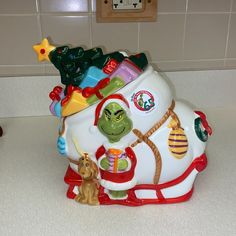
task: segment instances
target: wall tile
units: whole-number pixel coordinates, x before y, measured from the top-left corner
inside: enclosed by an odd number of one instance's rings
[[[41,17],[42,27],[42,31],[43,37],[49,37],[54,44],[55,42],[55,45],[62,45],[69,44],[73,46],[73,47],[78,46],[83,46],[90,47],[90,28],[89,17],[85,16],[58,16],[48,15],[44,15],[42,16]]]
[[[158,12],[185,12],[186,10],[186,0],[158,0]]]
[[[92,24],[92,41],[93,47],[98,46],[102,46],[108,52],[119,50],[127,50],[130,52],[137,52],[138,40],[138,24],[136,23],[96,23],[96,17],[93,17]]]
[[[191,12],[226,12],[230,11],[231,0],[189,0],[188,3],[188,11]]]
[[[24,65],[18,66],[14,65],[10,66],[4,66],[0,65],[0,76],[17,76],[34,75],[44,75],[45,71],[44,66],[43,64],[40,64],[36,65]]]
[[[35,53],[31,46],[40,41],[40,35],[38,27],[37,16],[0,16],[0,30],[1,34],[0,39],[1,50],[0,57],[0,65],[10,65],[15,64],[20,65],[24,64],[26,65],[37,64]]]
[[[45,67],[45,74],[48,75],[60,75],[59,71],[51,64],[46,64]]]
[[[157,21],[158,22],[146,23],[141,23],[140,34],[140,50],[149,52],[153,61],[162,60],[174,60],[182,58],[182,46],[183,40],[184,24],[185,14],[172,14],[170,15],[159,15]]]
[[[48,0],[39,0],[40,11],[43,12],[88,12],[88,0]]]
[[[223,60],[202,61],[198,60],[194,61],[172,61],[158,62],[154,63],[156,67],[157,68],[162,71],[168,71],[187,70],[194,70],[213,69],[217,69],[221,68],[221,70],[224,66],[224,60],[222,59]]]
[[[224,58],[226,41],[227,35],[227,31],[229,15],[227,14],[191,14],[187,16],[186,31],[186,35],[184,49],[184,59],[217,59]]]
[[[231,18],[231,22],[229,34],[228,48],[227,51],[227,57],[232,58],[236,58],[236,14],[232,14]]]
[[[234,59],[227,59],[225,63],[225,67],[228,69],[235,69],[236,67],[236,58]]]
[[[5,14],[9,14],[18,13],[16,14],[25,13],[35,13],[36,11],[36,0],[1,0],[0,3],[0,15],[1,13]]]
[[[236,0],[233,0],[233,4],[232,11],[235,12],[236,12]]]
[[[42,38],[41,33],[42,32],[43,37],[48,37],[56,45],[63,45],[82,46],[86,48],[98,46],[103,47],[105,53],[117,50],[125,50],[131,53],[142,51],[146,53],[150,61],[157,62],[157,66],[165,71],[182,70],[236,68],[236,0],[158,0],[158,17],[157,22],[129,23],[96,23],[95,13],[96,11],[96,0],[4,0],[0,0],[0,46],[2,44],[0,58],[0,76],[8,76],[27,75],[58,74],[58,71],[49,63],[38,63],[36,54],[32,49],[32,45],[40,42]],[[225,59],[225,50],[229,17],[229,13],[222,13],[229,11],[232,2],[232,14],[227,53],[227,58]],[[36,11],[36,2],[39,1],[39,8],[42,13],[40,16],[40,23]],[[188,12],[186,20],[186,30],[184,33],[185,20],[186,2],[188,2]],[[32,14],[27,16],[23,14]]]

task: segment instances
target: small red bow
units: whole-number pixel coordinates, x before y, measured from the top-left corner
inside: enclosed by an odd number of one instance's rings
[[[67,93],[66,97],[62,99],[61,104],[62,106],[66,104],[69,100],[73,92],[76,91],[81,92],[81,89],[78,87],[71,85],[70,84],[67,88]]]
[[[82,94],[83,96],[87,98],[95,94],[96,95],[98,99],[102,99],[105,97],[100,93],[99,89],[100,90],[104,88],[109,84],[110,80],[110,78],[105,78],[100,81],[99,81],[95,87],[87,87],[83,89]]]
[[[53,101],[58,100],[56,101],[60,101],[61,97],[60,99],[60,94],[62,91],[62,87],[60,86],[56,86],[55,88],[54,86],[53,92],[52,90],[49,94],[49,96],[52,100]]]

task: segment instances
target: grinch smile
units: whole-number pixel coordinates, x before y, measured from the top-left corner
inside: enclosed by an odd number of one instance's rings
[[[102,131],[106,134],[110,136],[116,136],[120,135],[125,131],[125,127],[123,127],[123,128],[120,132],[114,133],[115,132],[110,133],[105,130],[103,126],[101,126]]]

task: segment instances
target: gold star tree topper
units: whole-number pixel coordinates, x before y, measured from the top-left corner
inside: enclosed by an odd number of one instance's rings
[[[55,46],[49,44],[48,40],[46,39],[48,38],[44,38],[41,43],[33,46],[33,48],[37,54],[38,56],[38,60],[41,61],[45,60],[50,61],[49,57],[48,56],[50,52],[56,48]]]

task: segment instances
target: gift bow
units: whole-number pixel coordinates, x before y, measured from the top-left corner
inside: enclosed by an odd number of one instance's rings
[[[105,78],[100,81],[99,81],[95,87],[87,87],[83,89],[82,94],[83,96],[87,98],[95,94],[96,95],[98,99],[102,99],[105,97],[100,93],[99,89],[100,90],[106,87],[110,82],[110,78]]]
[[[69,85],[67,88],[67,94],[65,98],[61,101],[61,104],[62,106],[66,104],[69,100],[73,92],[76,91],[81,92],[81,89],[75,86]]]
[[[54,101],[56,101],[54,100],[60,101],[61,97],[60,99],[60,94],[62,91],[63,90],[61,86],[58,86],[54,87],[53,91],[50,92],[49,96],[53,102]]]

